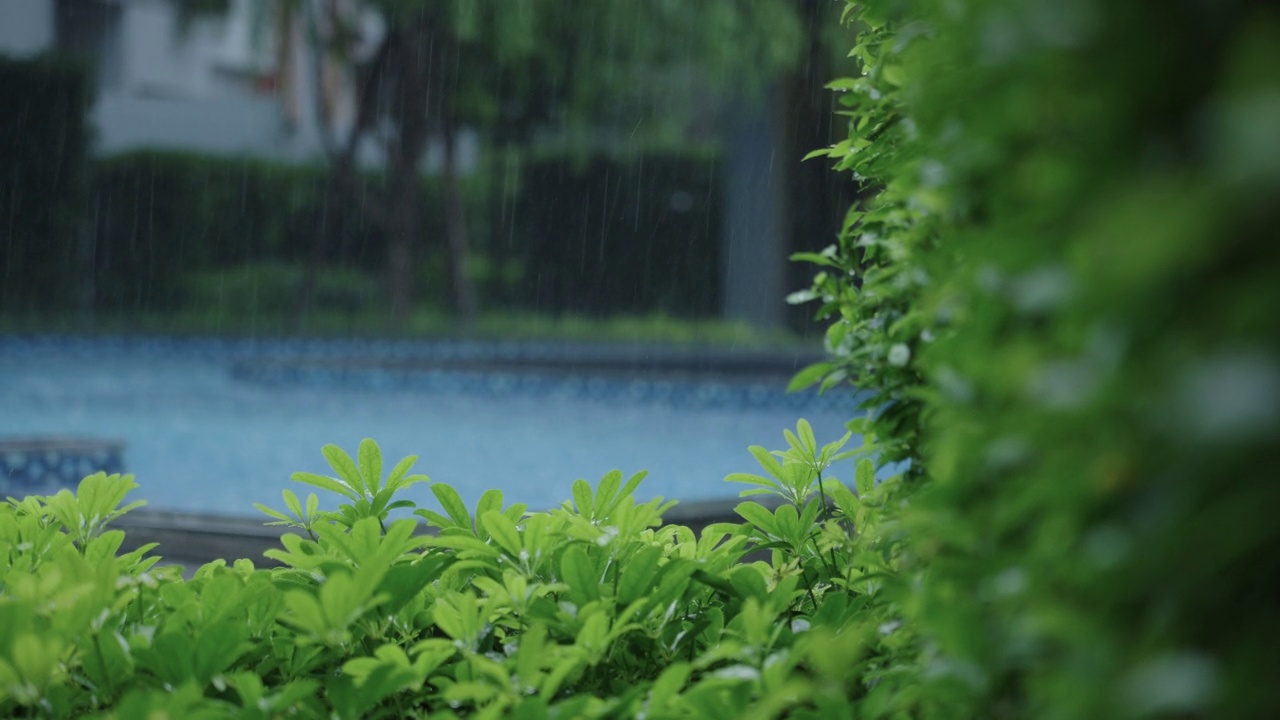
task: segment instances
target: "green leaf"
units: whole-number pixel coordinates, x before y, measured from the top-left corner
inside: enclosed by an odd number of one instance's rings
[[[618,470],[612,470],[603,477],[597,487],[595,495],[595,503],[597,511],[593,515],[594,519],[601,519],[607,514],[599,510],[611,506],[621,484],[622,473]]]
[[[358,497],[362,497],[368,493],[359,469],[350,456],[338,446],[331,444],[327,444],[322,449],[322,453],[340,479],[356,491]]]
[[[254,503],[253,507],[263,513],[282,522],[283,523],[269,523],[272,524],[288,524],[290,525],[294,523],[293,519],[260,503]]]
[[[382,477],[382,460],[380,450],[375,441],[369,438],[364,438],[358,448],[359,470],[369,495],[376,495],[380,488]]]
[[[437,536],[424,538],[422,542],[425,546],[451,549],[463,553],[478,555],[487,558],[495,558],[502,553],[498,548],[471,534],[460,534],[456,528]]]
[[[729,582],[725,579],[699,568],[691,572],[691,578],[700,583],[717,590],[723,593],[730,598],[736,598],[740,597],[739,591]]]
[[[410,455],[400,460],[393,468],[386,480],[386,487],[391,488],[399,488],[401,483],[406,477],[408,472],[416,462],[419,457]],[[419,481],[427,481],[426,476],[415,476],[423,479]]]
[[[475,530],[477,535],[482,538],[488,538],[488,532],[484,525],[482,517],[490,511],[501,511],[503,499],[503,494],[500,490],[494,489],[489,489],[484,492],[477,503],[475,512],[476,520],[476,526]]]
[[[785,301],[790,305],[799,305],[819,299],[822,297],[819,293],[812,289],[803,289],[791,293],[786,296]]]
[[[777,530],[776,536],[794,543],[799,543],[808,533],[808,528],[799,528],[799,518],[795,505],[786,504],[778,508],[774,514],[773,521]]]
[[[776,478],[781,479],[783,474],[781,463],[767,450],[760,446],[750,446],[748,450],[766,472]]]
[[[194,678],[194,642],[188,633],[170,630],[155,637],[152,646],[155,652],[145,653],[135,653],[141,662],[159,677],[170,684],[176,686]]]
[[[617,601],[623,605],[628,605],[644,596],[651,588],[652,583],[657,573],[663,554],[662,548],[658,546],[647,546],[638,551],[629,561],[623,569],[619,580],[617,592]]]
[[[561,578],[569,587],[573,602],[580,608],[591,602],[599,599],[599,579],[585,550],[581,545],[577,544],[568,547],[561,559],[560,570]]]
[[[298,472],[291,475],[291,480],[299,482],[342,495],[353,500],[359,500],[361,494],[341,480],[304,472]]]
[[[819,388],[819,394],[824,393],[848,379],[849,375],[845,369],[841,368],[835,370],[823,380]]]
[[[834,366],[832,362],[819,362],[810,365],[796,373],[790,382],[787,387],[787,392],[795,392],[811,386],[820,380],[830,372]]]
[[[735,512],[752,524],[769,535],[778,536],[778,531],[773,514],[766,507],[754,502],[746,502],[735,506]]]
[[[864,497],[873,491],[875,486],[875,469],[874,462],[868,458],[864,458],[857,464],[856,471],[855,484],[859,497]]]
[[[764,583],[764,577],[754,565],[739,565],[728,576],[728,580],[742,597],[752,598],[766,604],[769,600],[769,590],[768,585]]]
[[[441,529],[457,529],[457,525],[453,520],[430,509],[421,508],[414,511],[414,514],[425,519],[429,526]]]
[[[224,622],[206,626],[202,629],[194,648],[193,669],[196,679],[202,684],[208,683],[213,677],[229,668],[242,652],[244,643],[248,638],[247,626],[241,623]]]
[[[824,253],[802,252],[790,255],[789,259],[794,262],[807,262],[822,266],[839,268],[840,264],[835,260],[832,254]],[[834,247],[829,248],[834,251]]]
[[[625,498],[632,497],[635,491],[647,476],[649,472],[644,470],[634,473],[623,487],[618,497],[610,507],[610,511],[614,508]]]
[[[522,545],[519,533],[514,523],[502,512],[495,510],[486,512],[482,519],[484,526],[492,539],[513,558],[520,558]]]
[[[606,639],[609,633],[609,619],[597,604],[596,611],[587,616],[575,640],[576,646],[586,649],[593,654],[603,653]]]
[[[756,485],[764,489],[741,491],[744,495],[748,493],[755,494],[759,494],[771,491],[781,493],[782,487],[774,480],[757,475],[742,473],[734,473],[725,477],[726,482]]]
[[[807,420],[802,418],[798,421],[797,426],[799,436],[803,443],[804,448],[810,457],[817,455],[817,444],[815,435],[810,424]]]
[[[118,632],[103,630],[91,638],[93,651],[84,653],[82,659],[85,674],[96,684],[111,693],[116,685],[127,680],[133,671],[134,660],[127,650],[128,646],[126,640]]]
[[[594,506],[590,484],[585,479],[576,479],[572,486],[572,493],[575,506],[578,514],[589,519],[593,517],[594,510]]]
[[[832,148],[820,148],[809,152],[803,156],[802,161],[807,161],[811,159],[822,157],[830,157],[833,155]]]
[[[685,686],[693,669],[687,662],[676,662],[676,664],[667,666],[653,683],[653,687],[649,692],[649,708],[650,714],[659,715],[666,714],[671,703]]]
[[[458,527],[472,531],[472,520],[459,494],[451,486],[441,483],[431,485],[431,490],[453,522]]]
[[[297,517],[301,519],[305,517],[303,513],[302,507],[297,495],[287,488],[282,491],[282,496],[288,509]]]

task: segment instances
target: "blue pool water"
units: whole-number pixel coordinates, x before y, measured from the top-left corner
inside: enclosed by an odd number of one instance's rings
[[[288,480],[295,470],[332,474],[319,451],[330,442],[352,452],[363,437],[373,437],[383,448],[385,468],[408,453],[420,456],[416,470],[454,486],[469,503],[491,486],[532,508],[549,507],[566,500],[574,478],[596,479],[611,469],[650,471],[640,494],[690,500],[733,497],[742,487],[722,482],[726,473],[757,470],[747,445],[782,446],[781,431],[803,416],[813,424],[821,441],[838,438],[853,410],[852,398],[784,395],[785,377],[732,380],[663,379],[554,373],[387,370],[281,372],[295,358],[323,354],[329,367],[343,367],[349,358],[461,355],[536,355],[547,347],[458,345],[51,339],[0,338],[0,438],[67,435],[125,440],[125,465],[142,487],[135,493],[157,509],[254,515],[253,502],[279,507],[281,490],[289,486],[305,498],[306,487]],[[420,504],[433,504],[427,487],[417,485],[408,496]]]

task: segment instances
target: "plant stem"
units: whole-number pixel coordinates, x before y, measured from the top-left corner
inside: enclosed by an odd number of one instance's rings
[[[820,496],[823,506],[824,521],[831,521],[831,512],[826,500],[826,496],[821,469],[817,473]],[[836,572],[837,563],[834,548],[830,548],[831,569],[833,576]],[[815,540],[815,549],[819,549],[816,546]]]
[[[827,506],[825,488],[822,476],[822,470],[817,470],[817,479],[819,487],[820,499],[822,503],[823,509],[824,520],[829,520],[831,514],[828,504]]]
[[[814,584],[809,580],[807,571],[802,560],[799,563],[799,567],[802,573],[806,590],[813,605],[814,613],[818,607],[818,603],[812,589]]]

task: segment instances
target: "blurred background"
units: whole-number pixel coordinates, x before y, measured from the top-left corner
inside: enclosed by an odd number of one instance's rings
[[[807,269],[788,267],[788,254],[829,245],[848,203],[847,188],[819,162],[801,163],[803,154],[830,143],[834,96],[822,86],[842,70],[839,43],[826,43],[840,5],[824,0],[737,0],[713,3],[457,2],[366,0],[8,0],[0,6],[2,198],[5,240],[0,315],[7,328],[95,328],[291,332],[451,331],[492,316],[651,316],[736,322],[756,329],[804,329],[804,315],[787,310],[787,290],[807,285]]]
[[[824,84],[849,70],[836,20],[843,5],[825,0],[724,0],[713,3],[570,0],[5,0],[0,6],[0,431],[30,475],[30,440],[69,435],[124,437],[124,466],[146,480],[193,474],[209,485],[247,473],[278,484],[286,470],[313,469],[320,445],[384,433],[395,450],[421,453],[445,413],[454,428],[491,413],[475,432],[532,433],[503,425],[492,398],[535,398],[525,410],[532,429],[591,415],[574,403],[591,401],[625,413],[638,403],[650,409],[613,425],[582,421],[600,437],[556,442],[612,446],[614,457],[698,476],[700,491],[676,479],[664,490],[681,496],[720,495],[717,475],[740,468],[746,445],[771,443],[801,414],[817,415],[835,433],[854,403],[784,395],[787,378],[822,351],[806,310],[787,305],[787,293],[806,286],[813,271],[786,258],[832,244],[852,196],[853,184],[803,155],[833,142],[834,96]],[[526,458],[519,473],[546,471],[566,491],[575,473],[597,477],[612,465],[597,454],[570,468],[555,464],[544,449]],[[405,424],[431,402],[408,402],[397,419],[384,415],[411,388],[428,400],[447,393],[454,405]],[[174,491],[167,503],[191,509],[249,507],[237,493],[220,505]],[[439,446],[441,455],[456,452],[466,435]],[[661,444],[684,443],[667,464]]]

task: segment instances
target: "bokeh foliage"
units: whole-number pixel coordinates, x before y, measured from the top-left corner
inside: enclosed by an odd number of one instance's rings
[[[88,191],[87,165],[91,133],[86,114],[92,102],[93,90],[90,67],[78,59],[50,55],[24,60],[0,57],[0,180],[0,313],[24,312],[36,308],[74,309],[81,303],[81,289],[71,278],[84,263],[88,238],[81,232]]]
[[[62,217],[62,231],[17,232],[45,214],[15,215],[14,236],[7,245],[6,271],[21,279],[8,285],[15,298],[3,307],[10,318],[59,315],[73,309],[114,317],[206,311],[215,306],[237,315],[290,314],[295,303],[310,242],[327,212],[323,168],[165,151],[139,151],[87,162],[91,173],[76,199],[79,211]],[[715,313],[721,287],[716,251],[720,222],[715,158],[641,154],[630,158],[599,158],[583,165],[556,158],[532,158],[513,165],[500,184],[486,174],[463,183],[464,199],[475,218],[474,279],[488,308],[510,311],[602,315],[663,312],[680,317],[708,317]],[[367,171],[357,177],[350,206],[326,251],[318,310],[346,312],[374,311],[386,301],[382,270],[388,240],[377,197],[385,191],[386,175]],[[440,311],[451,306],[450,280],[442,248],[430,248],[421,260],[422,306]],[[57,276],[45,293],[18,303],[16,294],[33,277]],[[423,178],[419,194],[424,207],[440,202],[439,178]],[[444,222],[438,213],[419,215],[424,237],[442,234]]]
[[[922,710],[921,698],[947,697],[948,717],[1264,717],[1278,713],[1275,597],[1280,589],[1279,532],[1270,515],[1280,500],[1273,474],[1280,421],[1280,323],[1272,309],[1280,301],[1275,234],[1280,176],[1280,17],[1266,4],[990,0],[960,4],[925,1],[851,4],[865,74],[833,85],[848,97],[850,139],[827,152],[862,184],[869,198],[854,210],[840,243],[815,261],[825,266],[814,290],[834,324],[829,335],[837,359],[805,380],[843,373],[875,392],[875,428],[920,469],[906,522],[916,592],[903,608],[906,624],[921,634],[896,703],[902,713]]]

